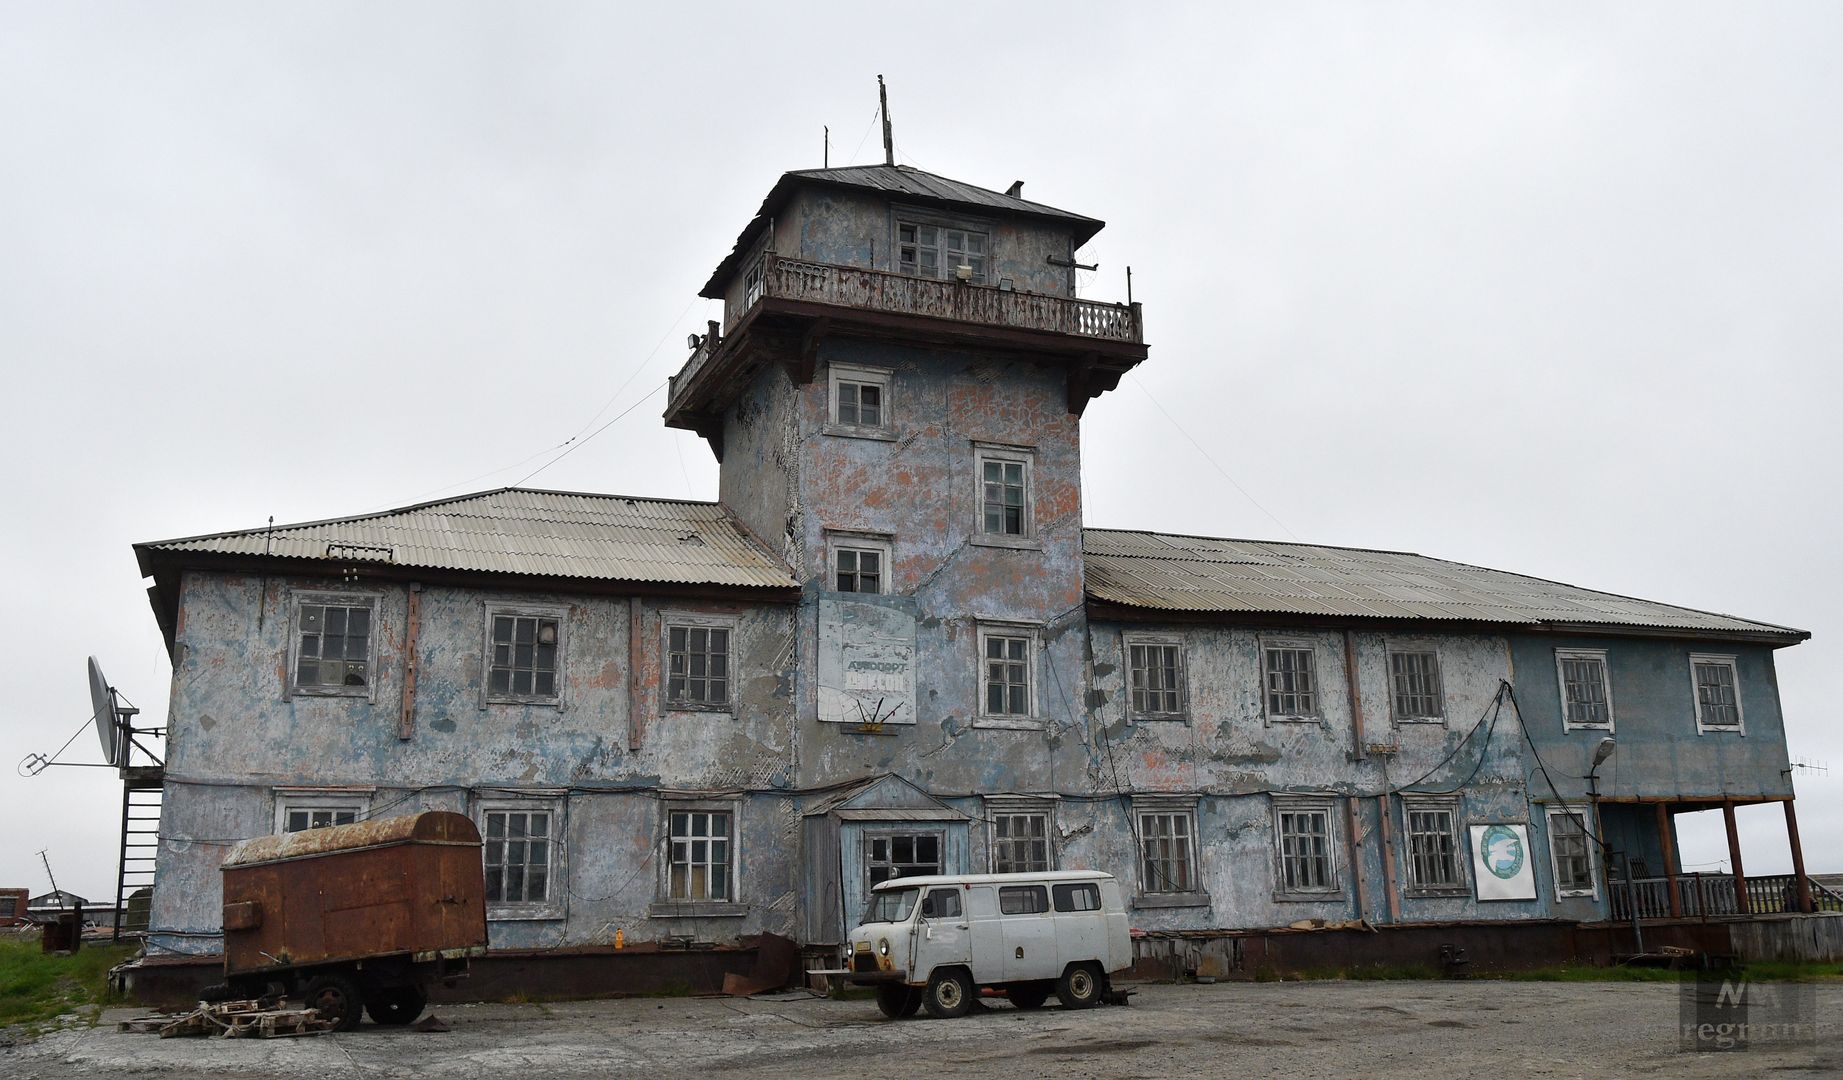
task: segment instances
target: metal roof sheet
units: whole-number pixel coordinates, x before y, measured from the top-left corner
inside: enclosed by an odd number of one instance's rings
[[[798,588],[789,571],[750,537],[716,504],[507,488],[363,516],[146,543],[136,547],[149,552],[260,556],[349,564],[359,560],[435,569],[571,578],[682,584]]]
[[[1575,625],[1752,634],[1801,639],[1809,634],[1793,628],[1591,590],[1537,578],[1408,553],[1302,544],[1181,536],[1129,530],[1084,529],[1087,594],[1091,599],[1137,608],[1196,613],[1251,613],[1391,619],[1461,621],[1519,625]]]

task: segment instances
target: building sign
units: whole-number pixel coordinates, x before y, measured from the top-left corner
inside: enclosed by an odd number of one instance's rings
[[[1476,893],[1478,901],[1507,900],[1535,900],[1536,889],[1526,824],[1522,823],[1471,825],[1470,831]]]
[[[915,615],[888,601],[851,600],[823,597],[819,606],[818,719],[823,722],[847,724],[875,729],[889,724],[910,725],[915,724]]]

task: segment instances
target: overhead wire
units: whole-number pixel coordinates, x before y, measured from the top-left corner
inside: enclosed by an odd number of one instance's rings
[[[1189,433],[1136,376],[1129,372],[1128,377],[1167,420],[1202,456],[1226,480],[1251,504],[1294,540],[1299,541],[1298,535],[1254,497],[1248,490],[1214,459],[1202,445]]]

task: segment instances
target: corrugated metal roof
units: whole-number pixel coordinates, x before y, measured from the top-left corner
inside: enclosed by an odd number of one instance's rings
[[[1061,220],[1073,226],[1075,248],[1083,245],[1106,225],[1102,220],[958,181],[904,165],[871,165],[784,172],[764,200],[755,216],[741,232],[731,251],[718,266],[699,295],[718,300],[736,265],[752,246],[760,230],[787,202],[795,188],[803,184],[830,185],[876,191],[928,203],[966,208],[981,211]]]
[[[1190,612],[1251,613],[1413,620],[1449,620],[1517,625],[1576,625],[1759,634],[1801,639],[1809,634],[1792,628],[1590,590],[1551,581],[1408,553],[1302,544],[1183,536],[1124,530],[1085,529],[1086,592],[1091,599],[1144,609]]]
[[[601,580],[778,588],[799,587],[787,569],[743,532],[718,504],[507,488],[357,517],[138,544],[141,551],[275,557],[347,564],[370,561],[409,567]]]

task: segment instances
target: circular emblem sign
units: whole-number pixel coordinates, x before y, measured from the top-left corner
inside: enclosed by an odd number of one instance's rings
[[[1494,876],[1504,880],[1514,879],[1522,870],[1525,862],[1524,844],[1513,830],[1503,825],[1490,825],[1484,832],[1481,840],[1484,864]]]

